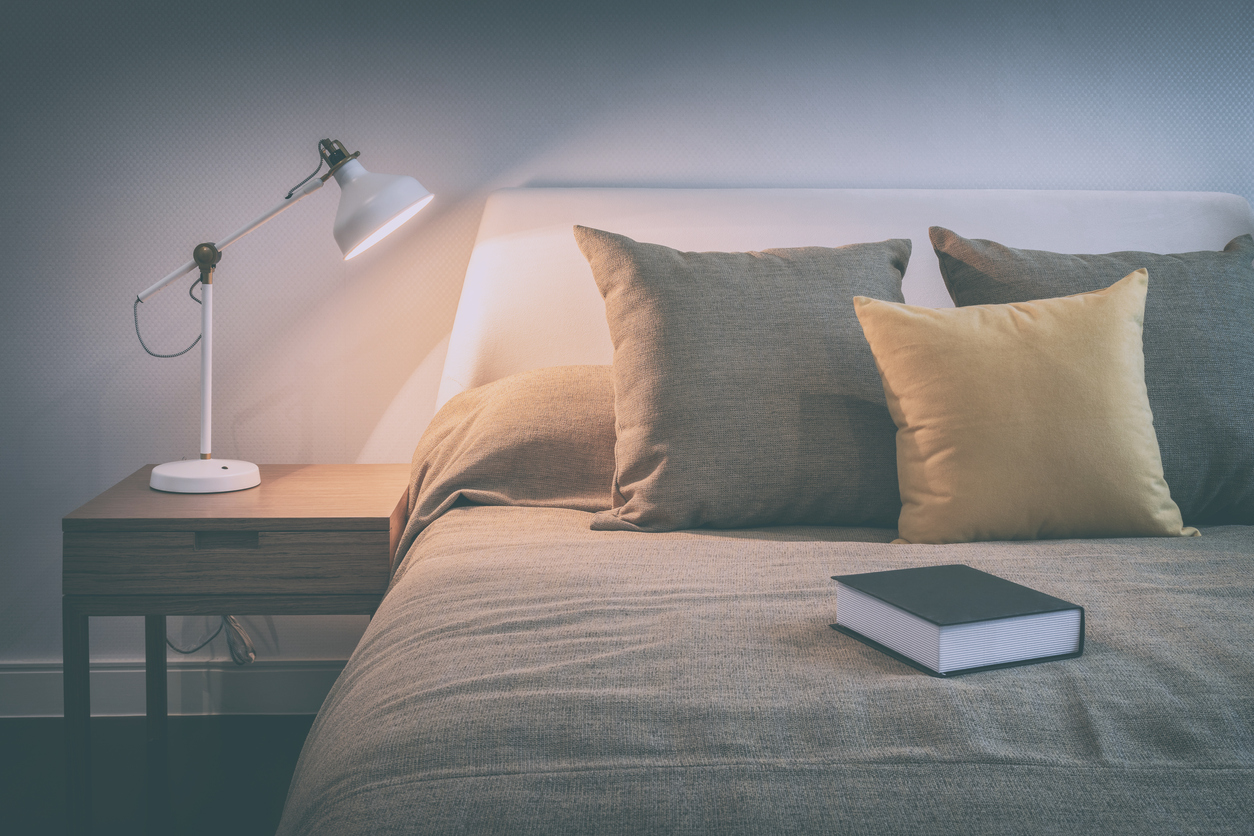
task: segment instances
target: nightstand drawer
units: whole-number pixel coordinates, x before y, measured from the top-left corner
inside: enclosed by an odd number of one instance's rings
[[[383,594],[389,579],[389,531],[239,531],[133,532],[65,532],[63,543],[63,595],[289,594]]]

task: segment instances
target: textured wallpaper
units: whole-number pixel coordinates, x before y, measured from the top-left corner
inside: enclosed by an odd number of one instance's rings
[[[227,251],[216,275],[215,455],[264,462],[406,461],[431,413],[445,346],[484,196],[497,187],[523,185],[953,187],[1218,190],[1254,197],[1254,7],[1247,2],[861,3],[550,3],[227,3],[42,3],[7,9],[0,33],[0,121],[5,162],[0,218],[0,665],[60,660],[60,517],[142,464],[198,454],[198,355],[155,361],[135,340],[131,309],[135,294],[187,259],[194,243],[220,238],[274,203],[317,164],[316,140],[339,137],[373,170],[414,175],[438,196],[414,224],[353,262],[343,262],[330,234],[338,190],[331,185]],[[248,619],[263,659],[344,658],[361,632],[360,618]],[[198,311],[179,284],[141,307],[145,337],[158,352],[182,349],[198,333]],[[142,659],[140,619],[93,620],[94,659]],[[172,618],[172,632],[191,641],[207,622]],[[221,639],[198,658],[227,658]]]

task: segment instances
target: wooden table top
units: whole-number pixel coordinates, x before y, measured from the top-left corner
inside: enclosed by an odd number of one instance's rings
[[[261,485],[240,491],[208,494],[183,494],[154,490],[148,486],[152,465],[146,465],[62,519],[62,531],[159,531],[232,529],[271,530],[387,530],[408,483],[410,464],[346,464],[268,465],[260,465]]]

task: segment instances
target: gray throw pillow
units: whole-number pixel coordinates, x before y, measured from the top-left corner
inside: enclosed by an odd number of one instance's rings
[[[950,294],[958,306],[1018,302],[1076,294],[1105,288],[1137,268],[1149,271],[1143,337],[1146,383],[1166,481],[1186,524],[1254,524],[1254,266],[1254,237],[1244,235],[1232,240],[1222,252],[1209,251],[1167,255],[1137,252],[1120,252],[1101,255],[1074,255],[1011,248],[991,241],[966,239],[944,228],[932,227],[929,234]]]
[[[616,435],[612,509],[593,516],[593,530],[667,531],[688,528],[808,524],[894,527],[900,510],[895,457],[895,429],[870,349],[854,314],[853,295],[902,302],[900,287],[912,247],[908,239],[833,248],[810,247],[738,253],[684,252],[585,227],[575,227],[576,241],[589,262],[605,303],[612,340]]]

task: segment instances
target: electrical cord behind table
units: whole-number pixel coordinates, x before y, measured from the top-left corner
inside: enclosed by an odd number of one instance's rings
[[[217,630],[202,642],[194,647],[188,649],[177,647],[167,634],[166,642],[169,647],[179,653],[185,655],[197,652],[205,647],[226,629],[228,645],[233,661],[238,665],[245,665],[255,661],[256,655],[254,646],[248,634],[235,616],[221,616]]]

